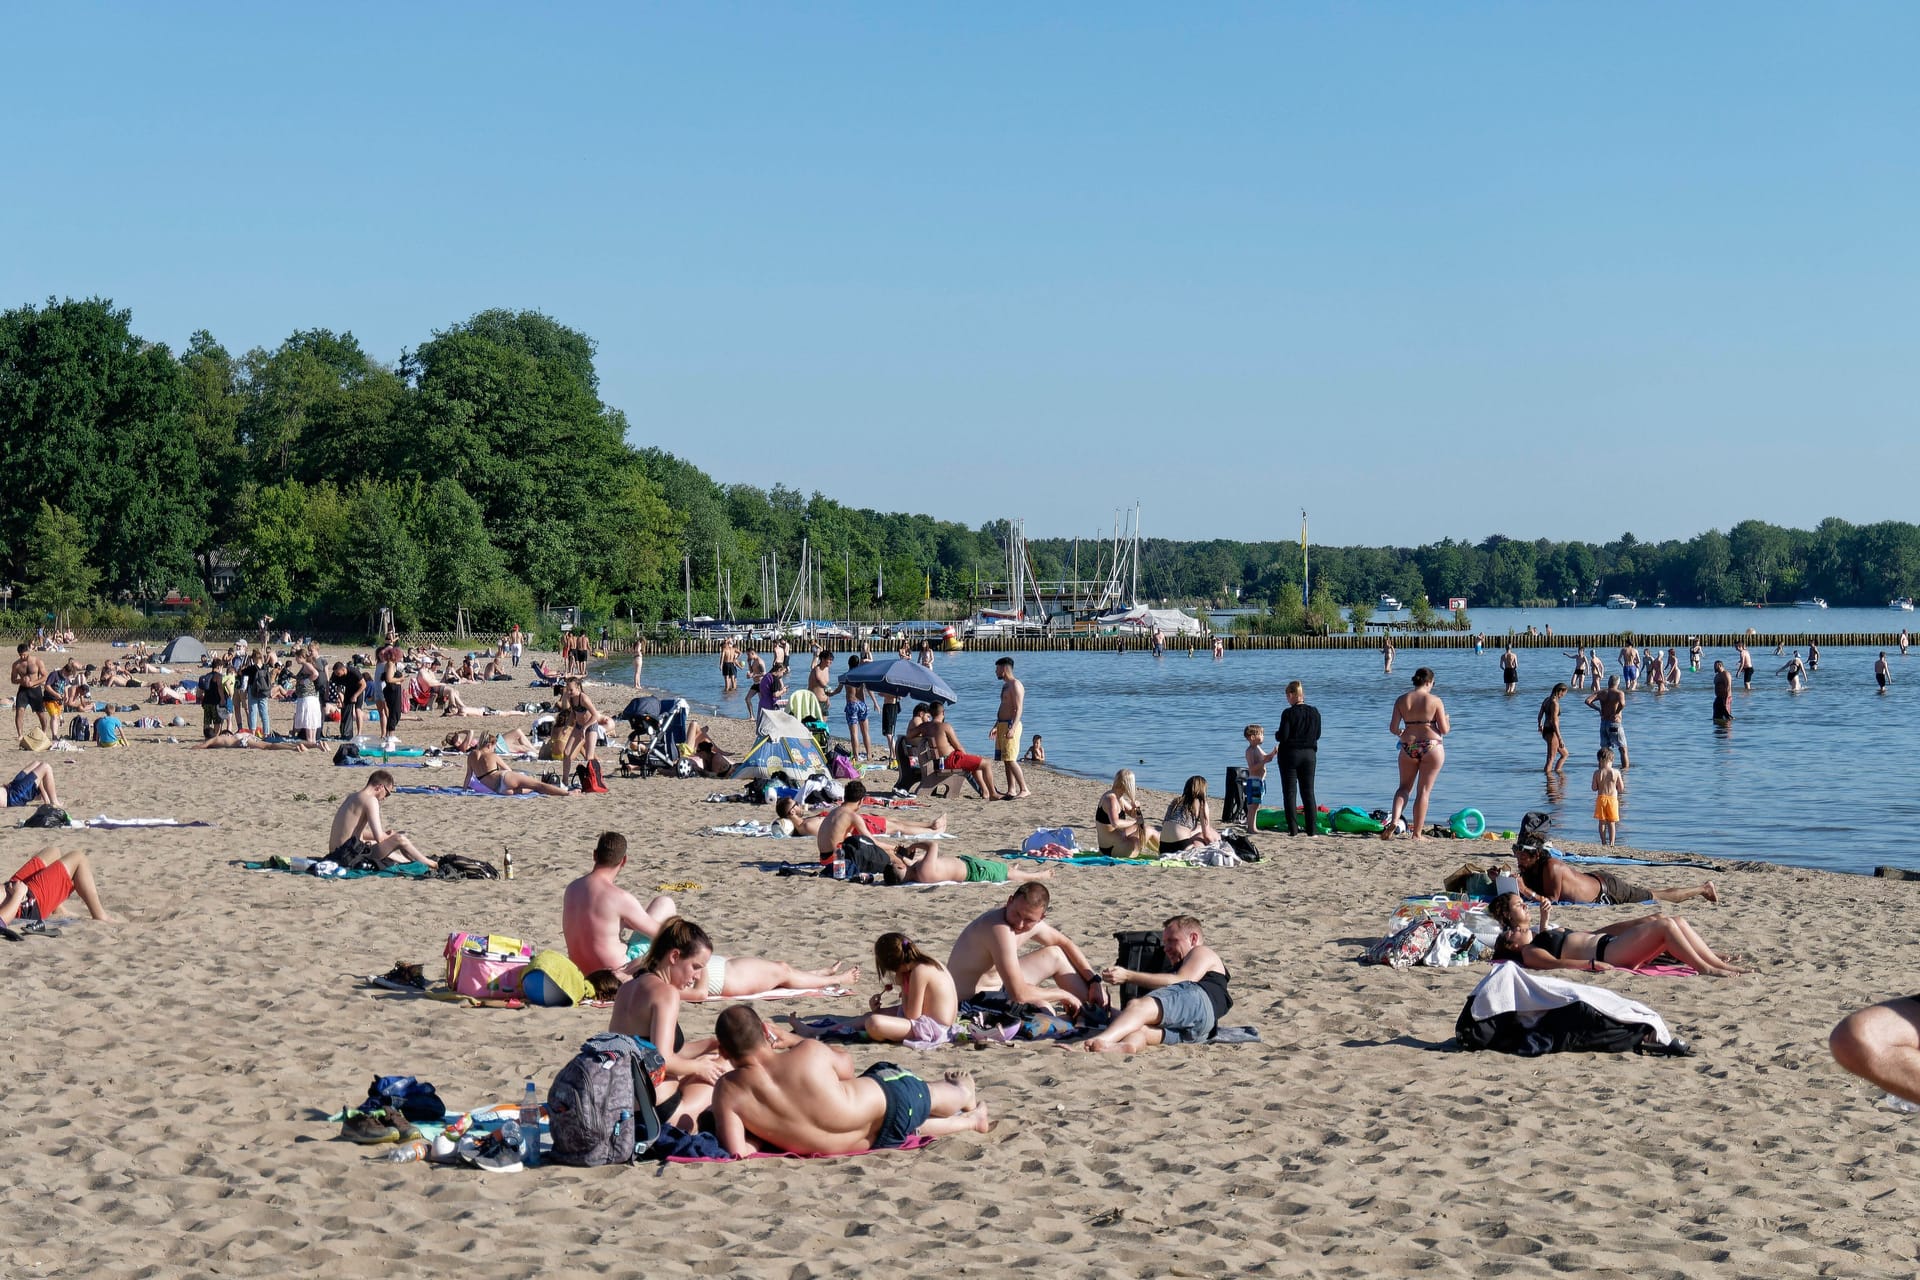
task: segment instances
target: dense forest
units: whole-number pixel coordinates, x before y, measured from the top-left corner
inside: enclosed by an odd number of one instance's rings
[[[928,599],[964,602],[975,577],[1002,577],[1004,521],[971,527],[918,515],[851,508],[818,494],[723,483],[662,449],[634,443],[667,431],[635,425],[599,398],[592,339],[536,312],[484,311],[434,334],[389,365],[364,351],[351,334],[312,329],[236,356],[203,330],[180,353],[135,334],[130,313],[91,299],[57,300],[0,313],[0,458],[9,498],[0,509],[0,584],[12,584],[18,615],[70,610],[78,622],[116,623],[172,594],[193,598],[196,614],[247,619],[262,611],[315,630],[358,627],[386,607],[407,627],[448,628],[461,609],[478,629],[532,622],[544,608],[578,605],[589,620],[634,617],[647,625],[683,611],[689,557],[694,612],[718,612],[717,581],[731,580],[731,607],[743,617],[778,612],[762,595],[762,564],[778,555],[787,584],[804,538],[820,555],[816,597],[864,616],[914,616]],[[1749,521],[1681,541],[1642,543],[1629,534],[1605,544],[1493,537],[1409,547],[1313,547],[1316,615],[1387,592],[1409,602],[1463,595],[1473,607],[1603,598],[1613,592],[1679,604],[1730,604],[1820,594],[1833,603],[1873,605],[1920,593],[1920,526],[1828,520],[1808,531]],[[1276,622],[1293,625],[1302,575],[1298,543],[1148,540],[1141,549],[1140,592],[1143,600],[1278,606]],[[1029,543],[1038,577],[1066,577],[1077,551],[1070,539]],[[1083,543],[1079,564],[1088,573],[1096,553]]]

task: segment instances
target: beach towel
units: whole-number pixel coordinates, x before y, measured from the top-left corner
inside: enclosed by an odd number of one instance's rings
[[[200,820],[183,822],[170,818],[114,818],[103,814],[84,821],[84,827],[99,829],[123,829],[149,827],[209,827],[215,824]]]
[[[1133,859],[1102,855],[1075,855],[1064,857],[1053,857],[1019,851],[1001,851],[996,855],[1008,859],[1021,859],[1060,865],[1070,865],[1088,867],[1111,866],[1161,866],[1186,867],[1192,865],[1176,859]]]
[[[444,796],[457,797],[468,796],[486,798],[538,798],[539,792],[523,792],[503,796],[492,792],[475,790],[464,786],[442,785],[409,785],[395,788],[395,794]]]
[[[810,1154],[775,1152],[756,1152],[744,1157],[679,1156],[674,1154],[666,1157],[666,1163],[729,1163],[739,1159],[773,1158],[784,1159],[808,1159],[813,1160],[838,1159],[869,1155],[889,1151],[914,1151],[931,1145],[937,1140],[916,1134],[910,1136],[896,1148],[871,1148],[845,1153]]]
[[[800,989],[778,988],[765,992],[751,995],[723,997],[728,1001],[753,1001],[821,997],[843,997],[853,994],[850,988],[838,985],[817,989]],[[722,998],[715,998],[716,1002]]]
[[[361,768],[374,768],[378,767],[390,769],[403,768],[435,768],[444,767],[439,761],[402,760],[398,759],[378,762],[370,759],[347,759],[334,762],[336,767]]]
[[[734,836],[764,838],[791,838],[789,833],[776,822],[758,822],[751,820],[742,820],[730,824],[707,827],[697,833],[703,836]]]
[[[1675,867],[1724,870],[1719,864],[1696,860],[1675,860],[1647,859],[1618,855],[1598,855],[1562,853],[1547,845],[1548,853],[1570,864],[1603,865],[1623,865],[1657,867]]]
[[[420,879],[432,877],[433,873],[423,863],[403,863],[376,870],[346,870],[326,861],[316,862],[312,867],[295,870],[288,858],[276,856],[266,861],[237,860],[235,865],[250,871],[271,871],[286,872],[312,878],[332,880],[345,880],[375,877]],[[332,869],[323,873],[318,869],[324,866]]]

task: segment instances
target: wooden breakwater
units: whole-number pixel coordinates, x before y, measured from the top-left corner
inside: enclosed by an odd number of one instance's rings
[[[1811,642],[1824,648],[1855,647],[1898,648],[1899,631],[1860,633],[1728,633],[1673,634],[1626,631],[1572,635],[1485,635],[1480,642],[1483,651],[1497,652],[1510,643],[1516,649],[1567,650],[1599,648],[1605,657],[1630,642],[1638,647],[1674,648],[1684,654],[1696,639],[1703,649],[1729,651],[1742,642],[1757,650],[1770,650],[1776,645],[1802,649]],[[1152,648],[1149,637],[1081,634],[1048,636],[983,636],[965,641],[965,650],[991,653],[1144,651]],[[1221,638],[1228,651],[1299,650],[1348,650],[1378,652],[1381,635],[1340,635],[1226,635]],[[1393,636],[1395,650],[1473,649],[1477,641],[1472,633],[1401,633]],[[719,654],[721,641],[702,637],[670,636],[647,639],[648,654],[679,655]],[[853,651],[859,643],[844,636],[792,641],[795,650],[825,647],[837,652]],[[1211,653],[1212,637],[1197,637],[1190,647],[1185,637],[1165,641],[1167,652]],[[877,654],[891,647],[877,639],[870,644]]]

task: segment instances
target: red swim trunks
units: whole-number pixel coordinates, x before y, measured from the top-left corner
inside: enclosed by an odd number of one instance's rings
[[[970,772],[980,769],[984,764],[983,758],[955,750],[945,761],[945,769],[955,771]]]
[[[22,918],[50,919],[71,894],[73,886],[69,872],[63,863],[57,861],[49,865],[37,856],[31,859],[9,878],[9,883],[19,882],[25,885],[30,898],[20,914]]]
[[[866,814],[862,813],[860,817],[870,835],[885,835],[887,830],[887,823],[885,818],[879,815]]]

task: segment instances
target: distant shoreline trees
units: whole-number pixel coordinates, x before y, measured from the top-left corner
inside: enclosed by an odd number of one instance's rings
[[[277,346],[234,355],[203,330],[178,354],[133,332],[131,314],[99,299],[57,300],[0,313],[0,466],[8,491],[0,510],[0,580],[21,585],[21,605],[48,611],[217,594],[235,619],[268,611],[292,627],[351,628],[386,607],[407,627],[449,628],[460,610],[480,630],[533,622],[540,607],[579,606],[590,620],[632,616],[646,626],[685,610],[690,576],[693,611],[718,615],[726,579],[736,615],[774,616],[779,602],[762,597],[762,567],[778,557],[784,594],[804,541],[819,554],[818,612],[915,617],[924,599],[965,600],[974,579],[1002,577],[1004,519],[972,527],[919,515],[852,508],[820,494],[721,482],[662,448],[632,441],[667,436],[600,400],[592,339],[537,312],[486,310],[433,335],[389,366],[366,353],[351,334],[303,329]],[[1892,521],[1861,525],[1831,518],[1806,531],[1749,520],[1682,541],[1451,540],[1414,547],[1314,547],[1314,601],[1303,610],[1296,543],[1147,540],[1140,551],[1142,601],[1270,608],[1311,626],[1385,593],[1410,602],[1465,596],[1475,608],[1602,600],[1612,592],[1679,605],[1726,605],[1820,595],[1836,605],[1878,605],[1920,593],[1920,526]],[[1037,575],[1064,579],[1077,561],[1073,539],[1031,540]]]

